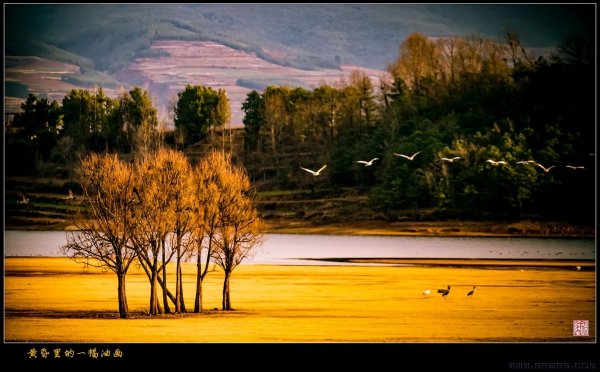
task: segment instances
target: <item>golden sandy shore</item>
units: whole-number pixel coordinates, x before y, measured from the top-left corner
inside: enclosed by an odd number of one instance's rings
[[[92,268],[87,270],[66,258],[46,258],[6,257],[5,262],[5,342],[119,342],[218,343],[359,342],[363,343],[396,342],[421,343],[458,342],[595,342],[595,272],[592,261],[582,270],[559,266],[540,268],[529,266],[502,267],[471,265],[466,267],[422,266],[305,266],[241,265],[234,271],[231,283],[233,312],[220,312],[222,272],[210,273],[204,283],[204,313],[149,316],[143,315],[149,301],[149,283],[141,268],[132,267],[127,277],[127,293],[131,319],[118,319],[115,274]],[[184,265],[184,293],[187,309],[193,311],[195,265]],[[589,320],[589,337],[573,337],[573,320]],[[446,300],[436,290],[453,286]],[[168,267],[170,290],[174,290],[173,267]],[[475,284],[477,288],[474,297],[466,296]],[[423,295],[422,290],[431,288],[431,295]]]

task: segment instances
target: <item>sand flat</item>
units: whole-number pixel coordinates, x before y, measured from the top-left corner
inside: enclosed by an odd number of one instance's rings
[[[141,269],[133,267],[127,277],[127,293],[131,319],[118,319],[116,294],[117,280],[113,273],[94,268],[87,269],[65,258],[20,258],[6,257],[5,265],[5,342],[260,342],[399,342],[422,343],[453,342],[595,342],[595,272],[555,268],[518,267],[499,270],[479,267],[409,266],[306,266],[242,265],[235,269],[231,282],[233,312],[214,310],[220,308],[223,272],[210,273],[204,283],[204,313],[145,316],[149,295],[149,283]],[[195,265],[184,265],[184,295],[188,311],[193,309]],[[590,320],[590,337],[573,337],[572,323],[577,319]],[[449,285],[453,286],[446,300],[436,291]],[[173,267],[168,267],[169,289],[174,290]],[[465,296],[474,284],[478,287],[473,297]],[[424,296],[421,290],[431,288],[431,295]]]

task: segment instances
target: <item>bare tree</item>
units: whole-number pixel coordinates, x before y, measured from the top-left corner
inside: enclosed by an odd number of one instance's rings
[[[172,223],[172,230],[170,234],[170,245],[175,254],[176,264],[175,313],[186,312],[183,294],[181,261],[191,248],[190,234],[194,226],[195,217],[192,211],[192,207],[194,202],[193,177],[187,157],[182,153],[177,151],[168,150],[160,152],[169,158],[172,164],[173,172],[171,177],[169,190],[171,195],[170,199],[171,203],[167,211],[169,219]]]
[[[217,234],[217,222],[218,214],[217,203],[220,195],[220,191],[217,180],[218,175],[224,174],[227,165],[222,154],[212,151],[206,157],[202,158],[194,169],[193,174],[194,202],[196,206],[193,210],[194,212],[194,227],[191,232],[190,236],[195,248],[195,252],[190,252],[197,257],[197,276],[194,312],[198,313],[203,311],[202,304],[202,299],[203,295],[202,286],[203,281],[208,272],[214,271],[214,267],[209,269],[214,250],[213,242]]]
[[[132,167],[119,161],[116,154],[97,155],[93,153],[81,160],[82,168],[80,179],[84,195],[90,202],[92,214],[75,218],[75,225],[79,231],[67,232],[67,244],[61,248],[66,255],[76,262],[112,270],[118,277],[118,292],[119,314],[121,318],[127,318],[129,314],[125,286],[125,276],[132,262],[136,256],[134,251],[128,248],[132,224],[129,205],[126,199],[132,188]]]
[[[162,281],[164,312],[170,313],[167,300],[168,294],[166,287],[166,265],[171,259],[175,252],[166,244],[167,236],[173,229],[173,221],[171,207],[173,194],[171,189],[176,185],[176,180],[179,176],[169,155],[170,150],[162,149],[155,153],[147,155],[136,163],[136,189],[134,189],[128,202],[135,205],[135,214],[136,222],[132,236],[132,247],[138,253],[139,261],[149,277],[151,289],[149,314],[156,316],[159,312],[157,286],[160,280],[159,275],[162,270],[163,276]],[[162,255],[162,262],[159,261]]]
[[[255,252],[255,247],[262,244],[264,230],[264,226],[253,203],[253,198],[249,195],[250,189],[250,183],[246,171],[241,167],[233,165],[229,155],[223,153],[224,161],[228,165],[215,174],[215,180],[218,191],[216,225],[218,233],[213,239],[214,249],[213,261],[224,270],[225,275],[223,289],[222,310],[231,310],[230,280],[232,272],[244,259],[253,259]]]

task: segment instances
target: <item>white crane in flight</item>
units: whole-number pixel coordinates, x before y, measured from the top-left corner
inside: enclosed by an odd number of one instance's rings
[[[546,173],[550,171],[549,170],[553,168],[554,167],[555,167],[554,165],[549,167],[550,168],[545,168],[545,167],[538,163],[535,163],[535,165],[536,165],[543,169]]]
[[[455,157],[453,158],[441,158],[441,161],[453,162],[455,160],[462,159],[462,157]]]
[[[327,165],[325,165],[322,167],[317,171],[316,172],[309,169],[308,169],[301,167],[300,168],[314,175],[315,176],[319,176],[321,171],[327,167]]]
[[[413,160],[416,155],[420,153],[420,151],[416,153],[409,157],[409,156],[401,154],[394,153],[394,155],[398,156],[403,157],[411,161]]]
[[[355,161],[355,163],[362,163],[366,165],[364,166],[371,166],[375,160],[379,160],[379,158],[374,158],[368,162],[366,161]]]
[[[497,165],[501,164],[505,166],[507,166],[507,163],[504,161],[496,161],[489,159],[485,161],[488,162],[492,164],[493,166],[497,166]]]

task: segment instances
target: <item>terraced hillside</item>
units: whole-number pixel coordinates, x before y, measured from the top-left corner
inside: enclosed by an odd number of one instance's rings
[[[5,230],[15,229],[20,230],[63,230],[73,223],[73,218],[78,213],[88,213],[89,205],[82,196],[80,186],[75,182],[68,180],[52,178],[7,177],[5,181]],[[70,188],[73,192],[75,199],[65,199]],[[29,202],[25,204],[20,202],[24,192]]]

